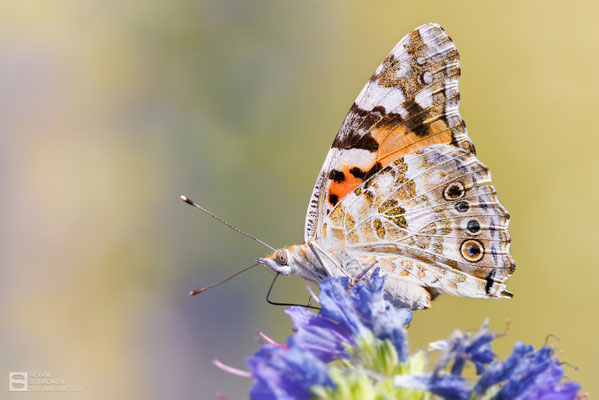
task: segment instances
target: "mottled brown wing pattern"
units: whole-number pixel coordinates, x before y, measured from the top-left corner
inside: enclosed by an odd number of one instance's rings
[[[305,239],[309,241],[320,228],[322,217],[326,215],[347,195],[380,170],[404,155],[432,144],[449,144],[474,153],[474,148],[466,133],[465,125],[458,111],[459,100],[458,79],[460,72],[458,51],[450,38],[438,24],[426,24],[416,29],[404,37],[386,58],[360,93],[345,119],[328,154],[313,191],[306,218]]]
[[[353,264],[356,270],[349,273],[356,275],[362,269],[376,261],[389,275],[390,282],[387,287],[397,292],[390,296],[400,304],[409,304],[414,308],[428,308],[431,297],[440,293],[472,297],[510,297],[503,284],[514,270],[514,263],[509,253],[508,214],[498,201],[494,188],[489,185],[490,175],[487,168],[470,152],[450,145],[431,145],[406,155],[390,164],[345,197],[324,220],[318,239],[323,249],[344,262],[350,268]]]

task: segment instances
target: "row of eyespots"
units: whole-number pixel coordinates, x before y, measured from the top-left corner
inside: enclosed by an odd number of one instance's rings
[[[484,255],[484,245],[478,240],[472,239],[468,239],[463,242],[462,243],[460,248],[463,258],[470,262],[476,262],[481,260]],[[452,182],[443,190],[443,196],[446,200],[451,201],[458,200],[465,196],[466,191],[464,185],[460,182]],[[478,234],[481,228],[478,219],[472,219],[467,222],[466,229],[472,234]],[[461,213],[466,213],[469,209],[469,204],[465,201],[460,201],[455,204],[455,210]]]

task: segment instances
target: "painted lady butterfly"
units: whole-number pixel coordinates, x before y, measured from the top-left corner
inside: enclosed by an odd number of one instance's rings
[[[277,250],[269,257],[257,259],[259,263],[276,273],[299,276],[315,283],[329,276],[346,276],[354,280],[367,276],[372,267],[378,266],[387,274],[385,295],[393,304],[417,309],[430,308],[430,300],[443,293],[469,297],[488,298],[513,297],[505,288],[504,282],[513,273],[515,265],[509,253],[508,214],[498,200],[487,168],[476,158],[474,147],[467,134],[465,124],[458,111],[459,54],[453,42],[440,25],[431,23],[420,26],[402,39],[382,63],[357,97],[334,140],[315,185],[308,207],[305,228],[305,243]]]

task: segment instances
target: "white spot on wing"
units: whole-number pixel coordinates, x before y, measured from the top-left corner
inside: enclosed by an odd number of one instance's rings
[[[380,106],[384,107],[387,113],[398,113],[404,118],[407,114],[406,110],[402,107],[405,98],[400,87],[382,87],[376,83],[364,88],[356,100],[358,107],[366,111],[372,111],[375,107]]]
[[[426,84],[431,84],[433,81],[433,74],[429,71],[425,71],[423,75],[423,82]]]
[[[421,91],[415,96],[415,100],[421,107],[425,109],[431,107],[433,103],[432,88],[428,88]]]
[[[361,149],[345,149],[339,152],[337,157],[336,164],[339,165],[347,165],[356,166],[363,169],[368,169],[370,165],[374,163],[376,156],[375,154],[367,150]]]

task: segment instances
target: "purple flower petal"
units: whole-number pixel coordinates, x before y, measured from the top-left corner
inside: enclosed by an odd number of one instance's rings
[[[402,327],[412,319],[412,312],[408,309],[394,309],[383,297],[383,288],[385,277],[380,275],[380,268],[375,268],[367,284],[359,284],[347,292],[347,279],[325,279],[320,285],[321,292],[319,297],[322,307],[319,315],[337,323],[355,338],[361,337],[368,331],[372,332],[378,339],[391,341],[396,348],[400,361],[406,361],[408,353],[406,338],[406,330]]]
[[[550,366],[536,377],[534,384],[530,386],[523,396],[524,400],[542,399],[551,400],[566,400],[575,399],[581,387],[579,383],[570,381],[561,383],[564,375],[563,368],[559,363],[557,359],[553,355]]]
[[[311,395],[311,388],[316,385],[323,386],[334,386],[325,364],[310,352],[302,350],[291,341],[291,347],[287,349],[268,344],[263,345],[260,350],[247,360],[252,375],[256,380],[250,391],[250,398],[263,400],[276,399],[309,399]]]
[[[466,362],[469,361],[475,365],[478,376],[483,373],[485,369],[485,365],[491,363],[497,356],[492,352],[492,348],[490,343],[496,336],[487,329],[487,321],[479,331],[471,338],[465,334],[455,345],[455,358],[454,363],[451,369],[451,373],[455,375],[461,375]]]
[[[484,394],[487,389],[497,384],[506,382],[496,396],[497,400],[518,398],[527,399],[566,400],[575,399],[580,388],[579,384],[575,382],[569,382],[561,383],[563,376],[563,369],[554,355],[551,347],[546,346],[535,352],[533,347],[516,342],[512,355],[504,361],[491,364],[481,377],[474,389],[474,393],[478,395]]]
[[[389,308],[385,312],[375,315],[372,322],[372,330],[375,336],[376,337],[382,340],[390,340],[394,346],[398,355],[399,362],[403,362],[407,360],[408,356],[407,331],[403,326],[411,319],[412,314],[410,310]]]
[[[294,326],[297,330],[293,337],[295,344],[301,348],[311,352],[317,357],[325,362],[329,362],[338,357],[348,357],[344,344],[354,345],[354,341],[349,331],[342,326],[328,319],[313,313],[301,307],[292,307],[285,311],[291,318]]]
[[[544,347],[536,352],[532,350],[519,359],[510,378],[497,395],[497,399],[501,400],[506,399],[512,399],[523,396],[535,383],[537,376],[545,371],[551,365],[552,351],[550,347]]]
[[[478,375],[483,373],[486,365],[490,363],[497,357],[492,351],[491,342],[496,336],[487,329],[488,323],[487,320],[476,334],[464,333],[456,330],[450,339],[434,343],[442,353],[435,366],[435,375],[449,364],[453,359],[453,364],[451,370],[451,375],[461,376],[467,360],[474,364]]]
[[[355,303],[348,295],[346,291],[347,283],[347,279],[341,278],[336,279],[332,278],[327,278],[320,283],[320,293],[319,297],[322,308],[319,315],[334,321],[339,324],[348,331],[355,337],[359,337],[365,334],[368,330],[361,321],[360,316],[356,311],[355,307]]]
[[[491,364],[483,374],[475,386],[474,393],[478,395],[482,395],[491,387],[510,378],[521,358],[525,357],[528,354],[533,351],[532,346],[528,346],[518,341],[514,346],[514,349],[511,355],[504,361]]]

